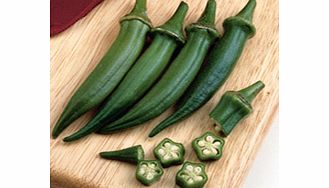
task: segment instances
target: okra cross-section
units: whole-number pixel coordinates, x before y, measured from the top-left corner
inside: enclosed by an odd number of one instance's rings
[[[160,161],[163,166],[164,167],[168,167],[174,165],[182,164],[184,161],[185,150],[183,145],[181,143],[177,143],[171,140],[171,139],[166,138],[160,142],[154,149],[153,152],[155,157]]]
[[[143,184],[148,186],[157,181],[158,181],[163,174],[163,169],[159,161],[155,160],[141,160],[143,161],[139,161],[136,171],[136,178]]]
[[[198,158],[202,161],[212,160],[216,160],[220,159],[222,155],[222,151],[225,141],[221,138],[217,136],[211,132],[207,132],[200,137],[199,137],[193,140],[192,145],[192,146],[196,153]]]
[[[201,188],[204,186],[208,179],[207,175],[205,171],[205,165],[202,163],[194,163],[186,161],[181,169],[177,172],[176,177],[176,184],[183,188]]]

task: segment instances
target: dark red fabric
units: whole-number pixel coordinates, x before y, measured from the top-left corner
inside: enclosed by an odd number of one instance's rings
[[[55,35],[63,31],[72,25],[77,21],[86,15],[96,6],[101,2],[104,0],[50,0],[50,36],[51,36]]]

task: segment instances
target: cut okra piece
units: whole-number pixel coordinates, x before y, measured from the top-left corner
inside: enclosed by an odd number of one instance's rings
[[[192,146],[196,153],[199,160],[203,161],[212,160],[216,160],[220,159],[222,155],[222,151],[225,141],[221,138],[217,136],[211,132],[206,132],[206,133],[199,137],[193,140],[192,145]]]
[[[212,120],[214,121],[215,125],[215,130],[222,134],[224,136],[228,136],[232,131],[236,127],[240,121],[252,113],[253,109],[251,104],[253,100],[258,94],[265,86],[262,81],[258,81],[253,84],[241,90],[237,91],[228,91],[224,93],[219,102],[209,115]]]
[[[134,146],[120,150],[114,151],[108,151],[99,153],[100,156],[105,159],[115,160],[127,162],[135,164],[137,164],[139,160],[144,160],[144,151],[141,145],[136,145],[138,146]]]
[[[185,150],[183,145],[181,143],[177,143],[171,140],[171,139],[166,138],[163,140],[154,148],[153,153],[156,158],[160,161],[164,168],[165,167],[169,167],[169,166],[182,164],[184,161]]]
[[[157,181],[158,181],[163,174],[163,169],[159,161],[155,160],[141,160],[143,161],[139,161],[137,166],[136,173],[136,178],[143,184],[148,186]]]
[[[181,169],[177,172],[176,177],[176,184],[183,188],[201,188],[204,186],[208,179],[208,177],[205,171],[205,165],[202,163],[194,163],[186,161],[183,165]]]

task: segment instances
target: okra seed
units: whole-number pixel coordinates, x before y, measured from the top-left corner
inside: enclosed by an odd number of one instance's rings
[[[171,148],[171,150],[175,151],[179,151],[180,148],[178,146],[174,145],[172,145]]]
[[[164,154],[165,156],[165,152],[164,149],[160,148],[158,151],[159,154],[163,156]]]
[[[167,148],[170,148],[171,146],[171,144],[167,142],[163,145]]]
[[[143,175],[145,174],[145,169],[143,168],[142,167],[139,171],[140,174]]]
[[[195,179],[195,181],[202,181],[203,179],[203,177],[201,176],[196,176]]]
[[[149,180],[153,179],[154,175],[151,173],[150,173],[145,177]]]
[[[140,165],[144,168],[146,168],[148,166],[145,164]]]
[[[208,155],[212,152],[208,149],[204,149],[202,152],[203,154]]]
[[[192,172],[193,170],[193,166],[189,165],[187,165],[186,170]]]
[[[198,145],[202,147],[206,146],[205,145],[205,141],[201,140],[199,142],[198,140]]]
[[[211,136],[207,136],[206,139],[206,141],[211,142],[215,141],[213,140],[215,139]]]
[[[194,168],[195,173],[197,174],[201,173],[202,169],[199,167],[195,167],[197,168]]]
[[[187,183],[192,184],[194,182],[192,178],[189,178],[187,181]]]
[[[213,145],[218,147],[219,146],[222,144],[218,141],[215,141],[213,144]]]
[[[171,158],[168,154],[163,157],[165,161],[166,160],[169,160]]]
[[[213,154],[218,154],[218,150],[213,147],[210,149]]]
[[[151,164],[149,165],[151,168],[155,168],[155,164]]]
[[[179,157],[177,153],[172,153],[172,157],[174,158],[178,158]]]

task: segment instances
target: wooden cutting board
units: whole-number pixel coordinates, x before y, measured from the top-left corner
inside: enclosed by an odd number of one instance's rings
[[[189,118],[175,126],[167,129],[153,139],[147,137],[148,133],[157,123],[165,118],[173,109],[168,110],[159,117],[133,129],[107,136],[94,134],[84,139],[68,144],[62,142],[62,138],[74,132],[84,125],[92,117],[93,111],[87,114],[76,121],[55,140],[51,139],[50,145],[51,149],[51,187],[109,187],[120,188],[143,187],[135,178],[135,165],[100,159],[97,154],[102,151],[119,149],[138,144],[142,144],[146,153],[146,158],[153,159],[152,150],[163,138],[168,137],[178,142],[182,142],[187,150],[186,159],[192,161],[198,161],[191,147],[191,140],[209,130],[213,130],[213,125],[208,116],[209,111],[216,105],[224,91],[240,89],[258,80],[262,80],[266,84],[266,88],[258,95],[253,104],[254,108],[254,113],[242,122],[227,139],[222,159],[218,161],[207,163],[206,168],[209,178],[206,188],[235,188],[240,186],[246,176],[258,149],[278,111],[278,0],[259,1],[254,16],[254,23],[257,29],[257,35],[247,42],[246,48],[235,69],[226,83],[206,105]],[[134,0],[125,1],[115,0],[105,0],[89,14],[66,31],[50,39],[51,51],[51,127],[52,128],[72,94],[88,75],[111,45],[119,31],[119,19],[133,8]],[[160,25],[171,16],[181,0],[162,1],[158,0],[148,0],[148,14],[155,26]],[[234,15],[246,4],[247,0],[222,0],[217,2],[217,28],[223,33],[222,22],[226,17]],[[186,21],[186,25],[197,20],[206,5],[207,0],[186,0],[190,7]],[[160,181],[156,183],[153,187],[175,187],[175,175],[180,166],[167,168]]]

